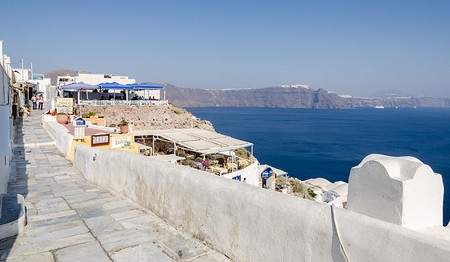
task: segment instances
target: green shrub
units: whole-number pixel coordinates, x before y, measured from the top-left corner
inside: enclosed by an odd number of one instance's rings
[[[181,108],[175,107],[173,107],[172,111],[176,114],[178,115],[183,114],[187,113],[186,112],[186,110]]]

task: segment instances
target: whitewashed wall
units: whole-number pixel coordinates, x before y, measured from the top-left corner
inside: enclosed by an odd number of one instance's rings
[[[10,83],[11,75],[12,73],[10,65],[7,63],[10,61],[9,57],[3,55],[3,42],[4,41],[0,40],[0,194],[5,194],[7,191],[7,186],[10,174],[10,160],[12,156],[12,141],[11,136],[13,127],[11,117]]]
[[[117,192],[154,212],[159,216],[236,261],[345,261],[346,257],[351,261],[448,261],[450,254],[450,242],[430,236],[399,226],[343,209],[335,209],[325,204],[307,200],[258,188],[244,183],[210,175],[190,168],[150,159],[133,153],[95,149],[84,146],[77,146],[75,156],[75,165],[90,182]]]

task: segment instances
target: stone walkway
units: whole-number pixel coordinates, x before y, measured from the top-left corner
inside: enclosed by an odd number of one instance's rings
[[[24,195],[28,213],[28,224],[23,232],[16,236],[0,241],[0,249],[1,261],[136,261],[229,261],[226,257],[210,249],[201,243],[176,230],[152,213],[144,210],[131,202],[104,189],[91,184],[85,180],[80,172],[59,152],[46,132],[39,123],[41,112],[34,110],[31,116],[17,121],[17,136],[13,162],[15,163],[17,171],[8,188],[9,194],[19,193]]]

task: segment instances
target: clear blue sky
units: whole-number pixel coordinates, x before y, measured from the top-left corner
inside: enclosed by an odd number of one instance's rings
[[[308,84],[314,88],[322,88],[342,94],[365,95],[381,90],[396,89],[414,93],[450,97],[450,1],[330,1],[313,0],[305,1],[235,1],[231,0],[181,1],[132,1],[96,0],[60,1],[32,0],[14,1],[2,1],[0,12],[1,17],[0,36],[5,42],[5,52],[15,61],[23,58],[27,64],[33,63],[34,71],[42,73],[61,68],[127,75],[141,82],[149,81],[173,84],[184,87],[211,88],[243,88],[264,87],[283,84],[302,83]]]

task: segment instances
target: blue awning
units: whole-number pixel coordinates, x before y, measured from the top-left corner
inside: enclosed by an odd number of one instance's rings
[[[140,84],[134,83],[136,84],[131,84],[132,87],[133,85],[133,89],[136,90],[148,90],[161,89],[165,88],[163,86],[147,84],[144,83]]]
[[[92,85],[86,84],[82,82],[77,82],[79,83],[73,83],[61,86],[59,87],[62,89],[67,91],[72,90],[72,91],[83,90],[90,90],[99,89],[99,86],[95,85]]]
[[[102,83],[98,85],[101,89],[110,89],[127,90],[133,90],[133,86],[129,85],[123,85],[116,82],[112,82],[110,83]]]

